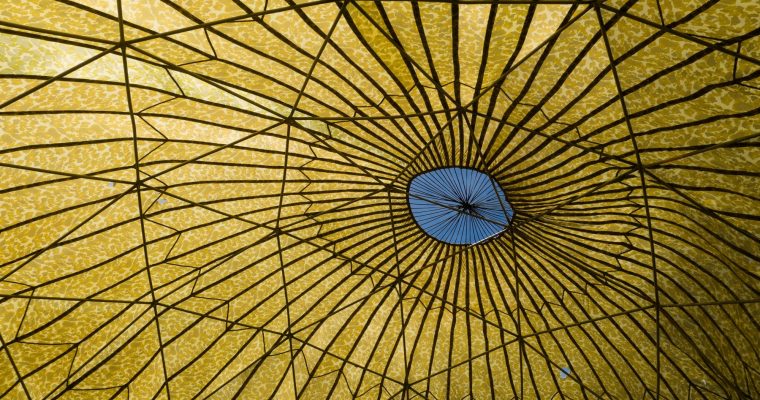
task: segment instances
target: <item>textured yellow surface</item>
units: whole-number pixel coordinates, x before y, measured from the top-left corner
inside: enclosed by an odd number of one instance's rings
[[[2,1],[0,11],[0,399],[414,399],[606,398],[729,399],[760,398],[760,2],[748,0],[468,1],[115,0]],[[409,211],[405,188],[414,175],[442,166],[466,166],[485,171],[499,182],[516,212],[510,227],[495,238],[473,246],[444,245],[422,232]]]

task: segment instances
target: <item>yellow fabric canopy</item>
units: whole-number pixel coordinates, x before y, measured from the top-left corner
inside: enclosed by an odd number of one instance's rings
[[[6,0],[0,12],[0,399],[518,399],[549,398],[719,399],[760,398],[760,2],[753,0],[462,1],[274,0]],[[515,215],[499,234],[472,245],[445,244],[426,233],[410,212],[408,186],[413,177],[443,167],[468,167],[494,177]]]

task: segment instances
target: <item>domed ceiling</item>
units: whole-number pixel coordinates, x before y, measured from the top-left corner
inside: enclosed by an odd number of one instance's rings
[[[3,2],[0,22],[0,397],[11,399],[518,399],[549,398],[719,399],[760,398],[760,2],[749,0],[465,1],[41,0]],[[446,205],[409,190],[415,178],[448,168],[470,171],[490,183],[490,211],[480,213],[475,200]],[[428,234],[409,208],[421,200],[491,228],[483,237],[447,241]],[[448,199],[463,199],[455,184],[431,184],[429,189]]]

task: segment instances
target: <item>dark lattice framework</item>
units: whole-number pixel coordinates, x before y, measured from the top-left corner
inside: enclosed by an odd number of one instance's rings
[[[759,398],[760,150],[760,2],[727,0],[487,1],[94,0],[4,1],[0,18],[0,389],[1,398],[205,399],[248,398],[478,399],[545,398]],[[504,232],[475,246],[454,246],[431,239],[412,221],[405,190],[414,176],[447,165],[483,170],[501,183],[516,214]]]

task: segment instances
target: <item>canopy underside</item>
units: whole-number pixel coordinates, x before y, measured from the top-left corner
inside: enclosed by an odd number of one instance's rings
[[[760,390],[760,42],[760,2],[750,0],[466,1],[117,0],[3,1],[0,18],[0,397],[24,399],[357,398],[365,399],[698,398],[760,398]],[[451,165],[483,171],[498,181],[515,213],[507,230],[472,247],[445,244],[423,233],[410,213],[406,187],[420,173]]]

